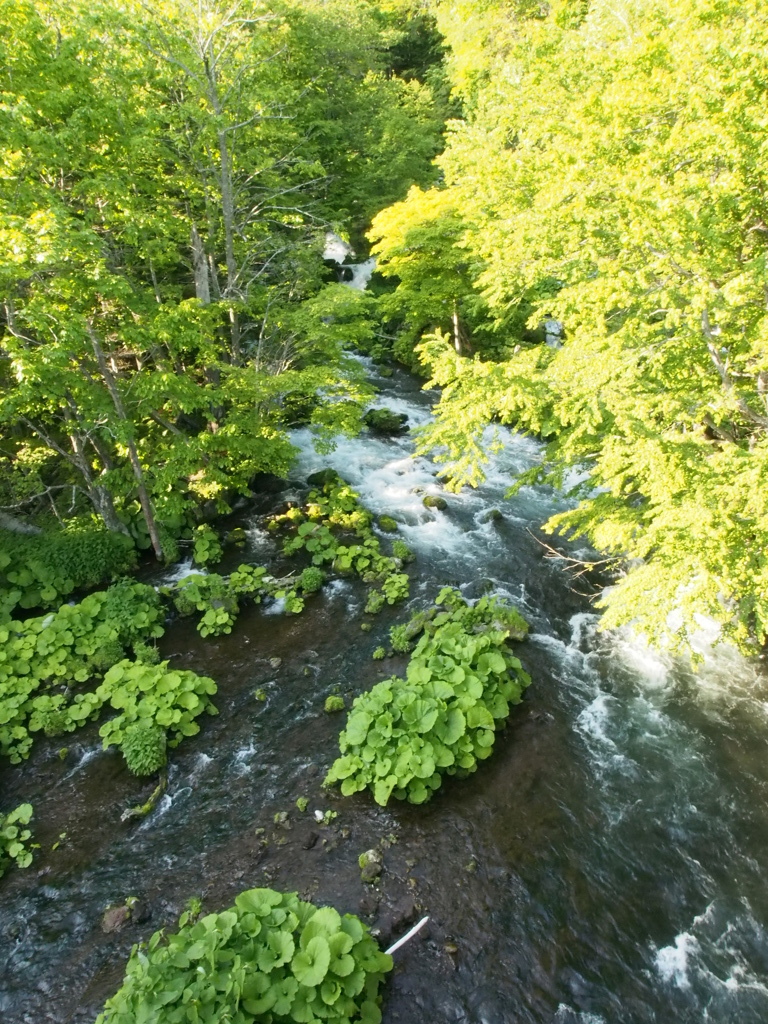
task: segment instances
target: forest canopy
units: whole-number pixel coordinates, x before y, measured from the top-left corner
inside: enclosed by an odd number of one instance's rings
[[[721,0],[504,2],[437,2],[437,21],[449,45],[448,66],[466,116],[451,123],[447,147],[438,162],[444,179],[431,189],[413,188],[406,199],[378,215],[371,232],[384,274],[400,275],[391,303],[408,307],[431,382],[443,388],[436,422],[425,434],[424,449],[438,449],[453,487],[477,483],[483,476],[482,432],[492,420],[530,432],[546,441],[541,465],[517,484],[578,479],[576,508],[548,521],[547,530],[585,536],[622,566],[618,583],[603,596],[604,626],[632,623],[655,641],[685,642],[708,615],[748,651],[765,642],[768,625],[768,211],[766,204],[768,165],[768,26],[761,3]],[[434,241],[450,235],[452,274],[439,279],[442,292],[435,312]]]
[[[361,232],[377,209],[434,178],[430,161],[441,145],[442,120],[428,76],[436,32],[415,48],[412,23],[422,16],[408,5],[310,0],[207,2],[0,0],[0,296],[1,526],[30,533],[50,519],[64,528],[91,518],[171,559],[180,522],[207,502],[221,513],[259,472],[285,473],[294,454],[285,429],[299,416],[311,419],[321,438],[356,428],[367,389],[358,365],[346,356],[350,295],[330,278],[321,258],[327,230]]]

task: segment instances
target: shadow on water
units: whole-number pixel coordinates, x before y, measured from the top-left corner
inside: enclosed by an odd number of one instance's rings
[[[430,601],[443,583],[459,584],[470,597],[489,585],[520,603],[533,628],[520,653],[535,682],[499,737],[494,754],[468,781],[449,780],[427,807],[377,807],[365,794],[346,800],[321,788],[343,719],[321,710],[329,692],[352,696],[403,667],[402,659],[374,663],[369,656],[404,611],[386,609],[368,634],[360,632],[364,587],[337,581],[309,600],[305,614],[295,618],[246,607],[230,636],[201,641],[190,622],[176,622],[162,640],[163,657],[217,679],[219,715],[204,720],[201,733],[173,752],[167,792],[149,818],[122,825],[122,809],[145,799],[151,786],[129,776],[118,754],[100,751],[96,725],[75,735],[61,758],[55,741],[39,743],[29,763],[4,773],[3,805],[32,800],[39,849],[32,868],[4,879],[0,909],[0,1018],[7,1024],[89,1022],[120,981],[131,944],[174,922],[190,895],[202,896],[205,909],[223,908],[245,887],[271,884],[364,916],[388,940],[422,912],[431,916],[428,932],[401,952],[386,994],[385,1024],[665,1024],[672,1021],[759,1024],[768,1020],[768,891],[764,853],[768,845],[765,677],[727,651],[711,655],[700,677],[624,635],[600,635],[589,601],[568,589],[566,578],[530,534],[561,501],[546,489],[527,489],[510,502],[502,498],[509,474],[539,457],[534,443],[508,434],[479,492],[447,496],[447,512],[425,510],[422,495],[439,491],[432,462],[411,458],[411,439],[346,439],[328,460],[317,456],[301,430],[298,478],[328,462],[346,475],[373,510],[395,516],[418,557],[413,570],[412,605]],[[384,400],[418,424],[428,415],[429,400],[409,377],[397,373]],[[145,912],[119,933],[104,935],[99,924],[105,906],[137,895]],[[377,843],[384,847],[384,873],[378,889],[361,883],[357,857]],[[253,560],[277,558],[254,513],[245,513]],[[502,509],[504,520],[487,521],[490,508]]]

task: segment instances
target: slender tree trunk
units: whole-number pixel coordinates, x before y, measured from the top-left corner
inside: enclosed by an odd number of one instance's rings
[[[159,561],[163,559],[163,550],[146,485],[143,471],[129,426],[126,443],[143,513],[154,551]],[[119,419],[129,425],[129,423],[120,394],[98,338],[90,322],[88,328],[94,351],[101,373],[109,392]]]
[[[69,437],[73,452],[73,456],[70,461],[75,465],[84,480],[86,492],[94,507],[109,530],[130,536],[129,530],[120,520],[116,512],[111,494],[105,486],[95,482],[87,457],[83,440],[77,432],[72,428]]]
[[[207,260],[202,240],[194,222],[191,229],[191,243],[196,296],[204,306],[211,302],[208,266]]]
[[[471,353],[472,348],[465,333],[462,329],[460,322],[457,303],[454,301],[452,320],[453,324],[454,344],[455,349],[458,354],[462,355]]]

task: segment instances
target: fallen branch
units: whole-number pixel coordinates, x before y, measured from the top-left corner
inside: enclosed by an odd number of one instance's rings
[[[154,808],[167,787],[167,774],[164,771],[157,786],[149,798],[144,804],[125,809],[121,816],[121,822],[126,822],[132,819],[146,817]]]

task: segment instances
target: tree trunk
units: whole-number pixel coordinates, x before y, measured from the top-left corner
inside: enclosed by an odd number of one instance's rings
[[[79,471],[85,484],[85,490],[96,511],[110,531],[121,533],[126,536],[130,536],[130,532],[117,516],[112,497],[105,485],[95,483],[85,452],[85,447],[82,439],[75,430],[71,430],[69,437],[73,452],[73,456],[70,460]]]
[[[211,300],[208,268],[206,255],[200,235],[194,222],[191,229],[191,243],[196,296],[203,305],[209,304]]]
[[[134,440],[131,435],[130,424],[119,392],[98,338],[90,322],[88,328],[94,351],[101,373],[109,392],[119,419],[128,425],[126,443],[144,517],[157,560],[163,560],[163,551],[143,472]]]

